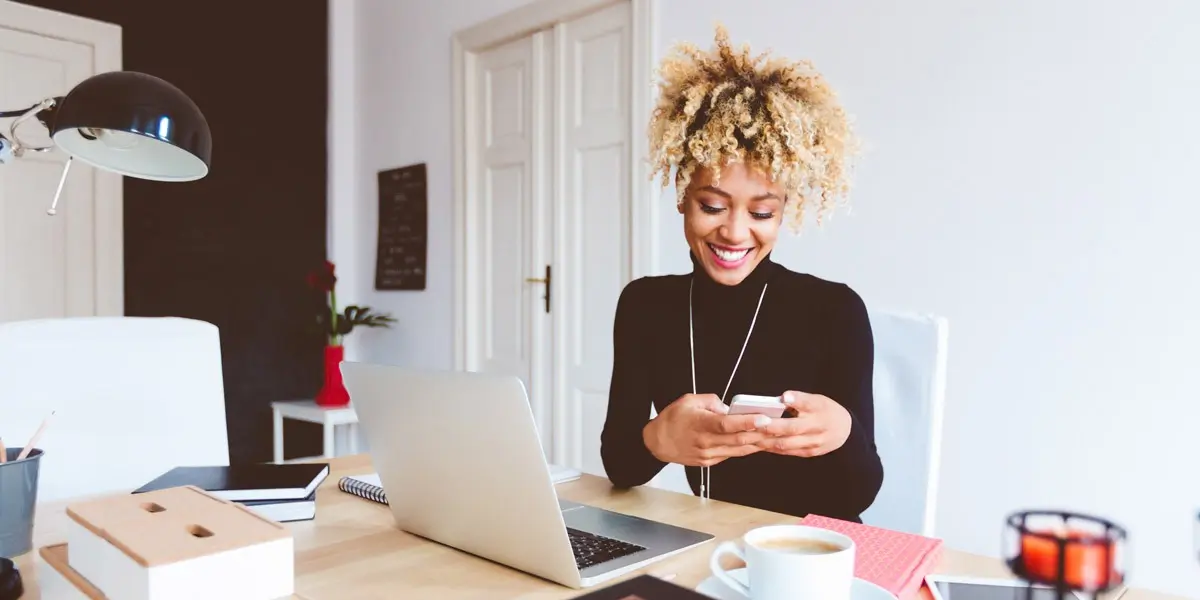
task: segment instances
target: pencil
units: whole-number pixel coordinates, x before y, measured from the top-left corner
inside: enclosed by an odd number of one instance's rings
[[[17,456],[16,460],[21,460],[25,459],[35,446],[42,435],[50,419],[54,415],[56,411],[52,411],[51,415],[44,420],[26,446],[22,449],[21,453]]]

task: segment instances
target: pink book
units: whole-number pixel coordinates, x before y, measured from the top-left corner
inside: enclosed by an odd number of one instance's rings
[[[925,576],[935,569],[941,557],[943,542],[938,539],[810,514],[799,522],[803,525],[824,528],[844,534],[854,540],[857,547],[855,577],[874,583],[896,595],[899,600],[909,600],[916,598],[923,584]]]

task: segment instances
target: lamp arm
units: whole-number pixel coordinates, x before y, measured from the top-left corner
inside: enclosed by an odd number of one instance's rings
[[[54,145],[42,146],[36,146],[28,145],[21,141],[17,133],[17,128],[34,117],[48,130],[52,129],[53,118],[55,109],[62,100],[62,97],[51,97],[23,110],[15,111],[0,111],[0,118],[16,117],[9,127],[9,132],[7,136],[0,132],[0,164],[7,163],[12,157],[21,158],[26,151],[39,152],[45,152],[53,149]],[[73,156],[68,156],[61,174],[52,204],[47,213],[55,216],[57,204],[60,198],[72,162]]]
[[[45,101],[43,101],[26,108],[18,110],[12,110],[0,111],[0,118],[9,118],[21,116],[33,110],[41,107]]]
[[[60,96],[45,99],[38,103],[23,110],[11,111],[0,111],[0,118],[16,117],[9,127],[8,135],[0,134],[0,138],[9,140],[12,146],[12,153],[19,158],[27,151],[36,152],[45,152],[51,150],[54,146],[35,146],[27,144],[21,141],[16,129],[29,120],[35,118],[49,130],[54,109],[62,99]]]

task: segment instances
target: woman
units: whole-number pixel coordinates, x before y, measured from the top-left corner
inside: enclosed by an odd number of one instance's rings
[[[668,463],[684,464],[693,491],[702,496],[798,516],[812,513],[856,521],[875,499],[884,477],[874,441],[872,377],[873,339],[864,302],[850,287],[792,271],[772,261],[771,254],[786,212],[798,228],[811,204],[820,218],[847,192],[846,163],[851,152],[851,131],[833,92],[808,63],[751,57],[747,48],[734,52],[723,28],[718,28],[715,49],[708,54],[688,45],[664,63],[661,94],[650,128],[656,166],[666,182],[673,170],[693,267],[691,274],[640,278],[621,293],[615,318],[613,371],[601,452],[607,474],[618,488],[646,484]],[[783,418],[728,414],[728,404],[737,393],[780,397],[791,407]],[[651,403],[658,415],[647,422]]]

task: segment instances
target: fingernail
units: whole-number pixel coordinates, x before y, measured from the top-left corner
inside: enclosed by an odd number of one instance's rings
[[[794,403],[794,396],[790,393],[785,393],[782,397],[782,402],[785,404],[790,405]]]
[[[724,404],[721,404],[719,409],[722,414],[728,414],[729,410],[729,406]]]
[[[764,415],[759,415],[755,417],[754,423],[757,428],[762,428],[768,426],[772,420],[770,418]]]

